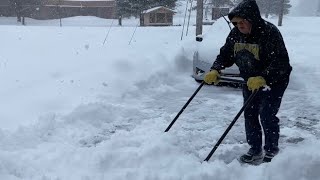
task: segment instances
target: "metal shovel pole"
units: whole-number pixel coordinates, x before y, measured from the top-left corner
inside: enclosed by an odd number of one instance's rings
[[[233,120],[222,136],[220,138],[213,148],[204,161],[209,161],[209,160],[219,146],[226,136],[231,129],[242,113],[251,102],[257,94],[259,90],[257,90],[253,92],[244,104],[243,106]]]
[[[166,129],[165,132],[168,132],[172,126],[182,113],[192,100],[203,86],[205,84],[204,80],[197,89],[189,99],[187,102],[179,112],[170,124]]]
[[[247,83],[243,80],[234,79],[226,77],[220,77],[219,80],[222,80],[234,83],[242,84],[246,84]]]
[[[178,113],[169,125],[164,132],[168,132],[173,125],[182,113],[193,99],[199,91],[203,86],[205,84],[204,80],[197,89],[189,99],[185,105],[183,107]],[[241,80],[238,80],[230,78],[225,77],[221,77],[218,79],[230,82],[241,83],[241,84],[245,84],[245,81]]]

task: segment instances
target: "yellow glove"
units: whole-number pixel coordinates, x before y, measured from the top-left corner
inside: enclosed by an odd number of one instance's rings
[[[205,75],[204,79],[205,83],[210,84],[214,83],[215,85],[219,83],[220,74],[219,73],[217,70],[213,70],[209,72],[205,74]]]
[[[257,90],[266,85],[266,83],[265,79],[261,76],[257,76],[255,77],[250,77],[247,82],[248,89],[251,91],[253,91]]]

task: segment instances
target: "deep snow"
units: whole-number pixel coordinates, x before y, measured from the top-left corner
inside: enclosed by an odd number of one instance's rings
[[[241,166],[235,159],[249,147],[245,144],[243,116],[241,117],[208,163],[201,163],[243,104],[241,90],[224,87],[204,86],[168,133],[163,132],[167,126],[199,85],[191,77],[193,52],[197,45],[194,40],[194,26],[189,27],[190,35],[180,42],[182,26],[164,27],[138,27],[130,44],[129,43],[135,30],[136,20],[128,20],[124,27],[112,27],[104,45],[103,42],[112,21],[89,17],[83,18],[77,17],[64,20],[64,27],[58,27],[58,21],[36,21],[28,20],[29,26],[16,25],[13,19],[1,18],[0,22],[12,25],[2,25],[0,29],[1,39],[0,72],[1,94],[0,121],[1,125],[0,138],[0,179],[13,180],[23,179],[42,180],[100,180],[104,179],[157,180],[165,179],[202,180],[212,179],[227,180],[233,179],[246,180],[281,180],[285,179],[306,180],[316,180],[320,177],[319,130],[319,72],[320,65],[318,58],[320,34],[318,30],[320,18],[312,17],[285,17],[284,26],[280,28],[286,43],[294,70],[280,110],[281,126],[280,152],[271,163],[258,166]],[[206,47],[208,51],[216,48]],[[204,32],[211,27],[205,26]],[[91,26],[80,26],[87,23]],[[275,23],[277,19],[269,19]]]

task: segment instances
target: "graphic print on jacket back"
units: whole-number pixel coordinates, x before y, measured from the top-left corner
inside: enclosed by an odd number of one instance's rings
[[[259,55],[259,46],[258,44],[242,43],[235,43],[234,46],[234,56],[236,56],[236,55],[239,51],[244,50],[244,49],[249,51],[250,52],[254,55],[255,59],[260,60]]]
[[[257,76],[259,71],[261,71],[261,64],[259,54],[260,49],[258,44],[242,43],[235,43],[234,46],[234,52],[235,62],[237,66],[238,66],[240,71],[240,75],[246,80],[248,77],[253,76]]]

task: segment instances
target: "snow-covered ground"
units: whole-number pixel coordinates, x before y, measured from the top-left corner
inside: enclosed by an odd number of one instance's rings
[[[0,138],[0,179],[7,180],[175,180],[207,180],[211,179],[228,180],[281,180],[285,179],[306,180],[317,180],[320,176],[319,132],[320,86],[320,74],[319,49],[320,33],[319,29],[320,18],[312,17],[285,17],[284,26],[280,28],[286,42],[293,68],[290,84],[285,94],[280,112],[281,124],[280,152],[271,163],[258,166],[242,166],[235,159],[247,150],[245,139],[243,116],[235,125],[209,162],[202,162],[242,106],[241,90],[224,87],[204,86],[167,134],[163,132],[168,125],[199,85],[191,77],[193,51],[197,45],[194,40],[194,26],[190,26],[189,35],[180,41],[182,26],[162,27],[136,27],[137,20],[127,20],[124,27],[114,26],[109,30],[112,21],[90,17],[63,19],[63,27],[59,27],[59,21],[35,21],[27,19],[28,26],[15,25],[14,18],[0,18],[0,34],[1,38],[0,71],[0,121],[1,125]],[[204,32],[211,27],[205,25]],[[207,47],[208,51],[217,48]],[[277,19],[271,19],[275,24]]]

